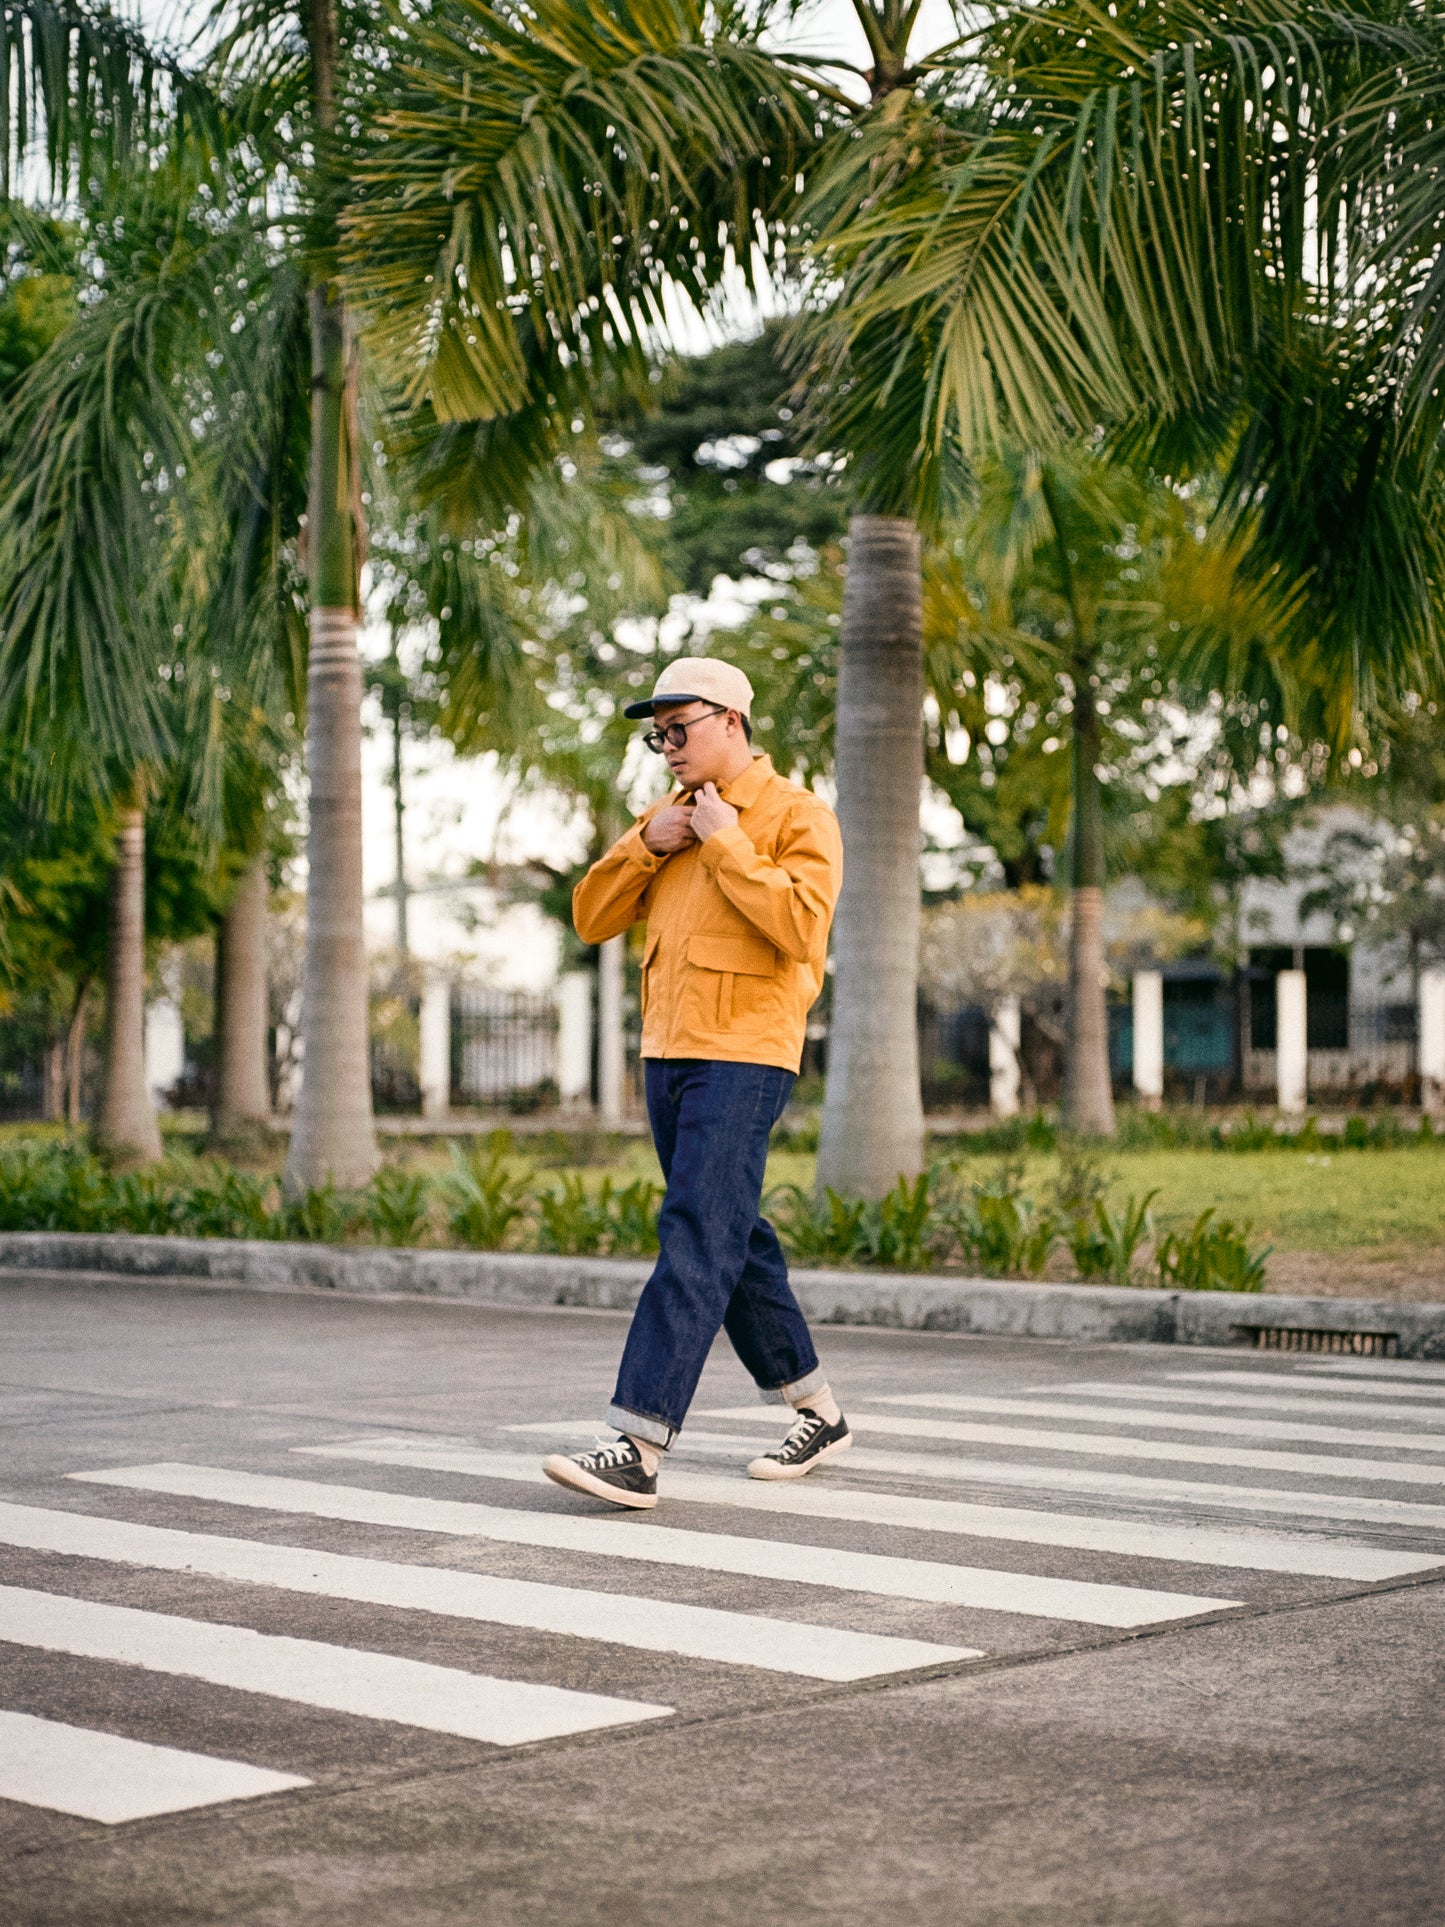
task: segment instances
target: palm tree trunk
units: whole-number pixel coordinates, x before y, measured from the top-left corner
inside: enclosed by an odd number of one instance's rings
[[[96,1134],[98,1148],[120,1163],[145,1163],[160,1158],[163,1149],[151,1096],[146,1082],[144,1056],[145,1007],[145,814],[138,788],[120,815],[110,893],[102,1099]]]
[[[268,884],[264,859],[258,859],[243,873],[217,933],[216,952],[218,1064],[212,1135],[220,1141],[242,1139],[266,1128],[270,1121],[270,1096],[267,1057],[267,1026],[268,1022],[266,928]]]
[[[354,501],[354,443],[349,390],[352,348],[346,310],[334,289],[323,284],[310,292],[313,374],[308,534],[312,596],[306,733],[309,798],[307,920],[302,1019],[302,1079],[284,1183],[292,1196],[331,1181],[344,1190],[366,1184],[379,1163],[372,1113],[368,1037],[368,983],[363,921],[360,704],[362,689],[358,645],[358,548]]]
[[[80,1126],[82,1114],[82,1092],[84,1045],[90,995],[90,979],[86,976],[78,985],[65,1041],[66,1121],[71,1128]]]
[[[845,875],[835,923],[835,982],[817,1182],[846,1195],[875,1198],[923,1168],[924,1144],[917,1028],[923,674],[920,535],[911,519],[860,514],[852,518],[842,625],[837,700],[836,772],[837,806],[845,849]]]
[[[43,1064],[42,1117],[45,1122],[59,1122],[63,1119],[65,1104],[65,1039],[57,1036],[46,1047]]]
[[[309,790],[307,921],[302,1018],[302,1078],[283,1186],[293,1196],[330,1181],[344,1189],[365,1185],[379,1163],[371,1101],[368,1030],[368,987],[364,936],[361,795],[360,665],[357,645],[363,534],[355,414],[355,350],[349,318],[336,284],[320,279],[308,291],[312,354],[311,445],[307,530],[311,602],[306,735]],[[335,0],[319,0],[306,11],[314,115],[323,151],[334,127],[338,42]]]
[[[1109,1061],[1102,917],[1104,870],[1100,788],[1097,767],[1101,749],[1098,717],[1086,667],[1075,674],[1072,746],[1072,828],[1070,910],[1069,1044],[1066,1056],[1063,1114],[1067,1127],[1085,1134],[1111,1136],[1115,1128]]]
[[[396,907],[396,947],[400,962],[404,965],[409,956],[408,886],[406,876],[404,775],[403,764],[403,719],[401,698],[398,690],[392,719],[392,761],[393,823]]]

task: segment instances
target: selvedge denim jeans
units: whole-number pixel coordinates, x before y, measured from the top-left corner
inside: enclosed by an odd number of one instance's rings
[[[794,1074],[768,1065],[712,1060],[648,1059],[645,1065],[648,1112],[667,1188],[659,1217],[660,1254],[633,1316],[607,1421],[619,1430],[665,1449],[681,1427],[720,1325],[764,1397],[791,1404],[825,1383],[804,1317],[788,1283],[787,1266],[776,1233],[759,1211],[769,1135],[792,1091]]]

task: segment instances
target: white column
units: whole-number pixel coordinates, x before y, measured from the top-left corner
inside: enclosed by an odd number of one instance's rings
[[[990,1084],[990,1109],[994,1116],[1015,1117],[1020,1109],[1021,1069],[1019,1059],[1021,1036],[1021,1008],[1018,996],[1002,998],[991,1017],[988,1041]]]
[[[1276,1042],[1277,1102],[1280,1112],[1288,1114],[1304,1113],[1307,1105],[1307,998],[1305,973],[1300,969],[1279,972],[1276,979]]]
[[[558,1081],[560,1101],[565,1105],[590,1102],[592,1066],[592,1018],[593,974],[587,970],[573,970],[562,975],[557,986],[558,1032]]]
[[[451,983],[445,976],[428,975],[422,994],[420,1017],[419,1081],[421,1086],[423,1116],[442,1119],[449,1113],[451,1080]]]
[[[1156,1109],[1162,1101],[1164,1090],[1164,1034],[1162,973],[1156,970],[1139,971],[1133,976],[1132,997],[1133,1029],[1133,1083],[1136,1093],[1146,1106]]]
[[[601,1122],[610,1127],[622,1123],[625,1068],[625,1048],[623,1026],[624,946],[626,937],[618,936],[603,943],[599,948],[598,983],[598,1111]]]
[[[1445,969],[1434,968],[1421,972],[1419,988],[1418,1031],[1422,1106],[1429,1111],[1438,1112],[1445,1109]]]
[[[160,1103],[182,1075],[185,1062],[184,1032],[179,1005],[171,997],[165,997],[150,1004],[145,1013],[144,1054],[146,1084],[153,1102]]]

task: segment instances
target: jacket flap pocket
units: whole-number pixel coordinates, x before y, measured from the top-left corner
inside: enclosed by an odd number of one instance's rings
[[[765,940],[743,935],[699,935],[688,938],[687,956],[690,964],[710,970],[746,975],[773,976],[777,968],[777,950]]]
[[[661,927],[648,928],[645,938],[642,965],[645,969],[652,963],[661,937]]]

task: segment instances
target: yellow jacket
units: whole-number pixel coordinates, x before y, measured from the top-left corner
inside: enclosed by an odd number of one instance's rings
[[[797,1072],[803,1051],[806,1018],[822,987],[829,930],[842,879],[842,839],[834,814],[816,794],[777,775],[768,756],[761,755],[719,794],[739,812],[738,824],[670,856],[657,856],[643,844],[642,829],[654,813],[681,800],[679,791],[655,805],[592,867],[574,890],[574,924],[584,943],[601,943],[645,919],[647,928],[642,974],[642,1056],[757,1062]]]

